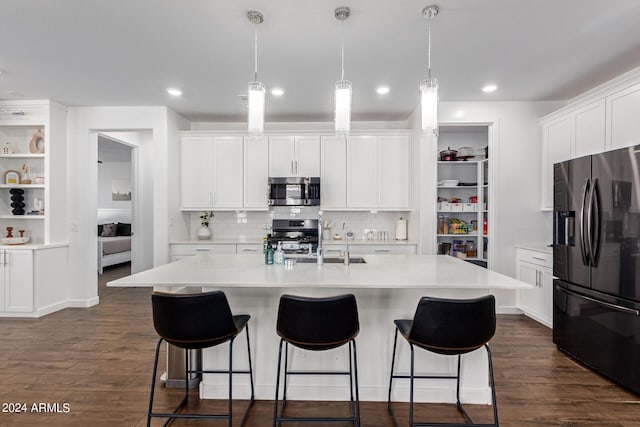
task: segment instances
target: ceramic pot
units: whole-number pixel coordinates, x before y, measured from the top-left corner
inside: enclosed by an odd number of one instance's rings
[[[211,238],[212,234],[209,228],[207,227],[200,227],[198,230],[197,234],[197,238],[200,240],[207,240]]]

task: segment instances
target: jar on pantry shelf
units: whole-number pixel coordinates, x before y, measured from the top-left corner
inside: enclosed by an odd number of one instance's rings
[[[472,240],[467,240],[466,243],[466,254],[468,258],[475,258],[476,256],[476,245],[474,241]]]

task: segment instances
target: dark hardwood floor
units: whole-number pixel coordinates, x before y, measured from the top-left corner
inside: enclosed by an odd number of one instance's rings
[[[151,321],[149,289],[106,288],[100,285],[100,305],[87,309],[67,309],[39,319],[0,319],[0,401],[4,411],[13,403],[27,404],[27,413],[13,414],[0,411],[0,426],[132,426],[145,425],[147,404],[154,347],[157,339]],[[497,332],[491,343],[494,360],[500,422],[504,426],[640,426],[640,398],[613,384],[560,353],[551,342],[551,330],[523,316],[500,315]],[[392,426],[385,403],[362,402],[362,426]],[[348,410],[342,402],[290,402],[291,411],[310,410],[316,414],[336,413]],[[256,401],[246,425],[254,427],[271,425],[272,401]],[[417,417],[435,417],[442,421],[460,419],[455,408],[450,405],[420,405]],[[180,391],[160,388],[157,394],[157,401],[160,406],[172,402]],[[474,405],[471,410],[482,422],[489,419],[489,407]],[[127,272],[125,268],[109,268],[102,277],[103,282]],[[173,425],[227,425],[219,421],[177,421]],[[398,403],[396,407],[402,425],[406,425],[406,404]],[[209,410],[220,403],[194,400],[192,405]],[[31,410],[34,404],[49,404],[49,411],[37,412]],[[244,407],[242,402],[235,406],[239,415]],[[63,403],[68,403],[69,411],[65,413]],[[60,412],[52,412],[58,403]]]

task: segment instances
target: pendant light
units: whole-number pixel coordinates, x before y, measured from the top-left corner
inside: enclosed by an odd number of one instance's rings
[[[421,99],[422,127],[424,134],[438,134],[438,84],[436,79],[431,77],[431,19],[438,15],[439,9],[437,5],[431,5],[424,8],[422,12],[423,17],[427,19],[428,25],[428,74],[427,79],[423,80],[420,85]]]
[[[334,15],[337,20],[341,21],[341,79],[335,83],[335,130],[337,134],[346,134],[350,131],[351,119],[352,85],[350,81],[344,79],[344,46],[343,23],[350,15],[350,8],[346,7],[339,7],[334,10]]]
[[[264,130],[265,106],[265,86],[258,81],[257,28],[254,33],[254,81],[248,83],[248,96],[247,100],[248,112],[248,130],[249,134],[256,135],[262,134]],[[260,11],[251,10],[247,12],[247,17],[250,22],[257,25],[263,23],[263,15]]]

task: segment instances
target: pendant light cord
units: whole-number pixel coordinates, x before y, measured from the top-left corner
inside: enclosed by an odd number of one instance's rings
[[[341,80],[344,80],[344,21],[341,21]]]
[[[258,82],[258,57],[257,53],[258,47],[258,43],[257,30],[258,29],[254,30],[254,62],[255,66],[254,71],[254,81]]]
[[[428,39],[428,78],[431,79],[431,18],[429,18],[428,21],[427,31]]]

